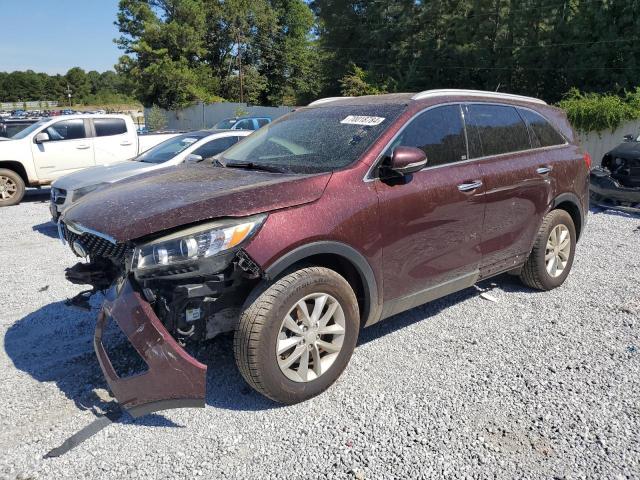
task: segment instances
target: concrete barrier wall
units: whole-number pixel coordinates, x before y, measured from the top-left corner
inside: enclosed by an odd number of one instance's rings
[[[600,165],[602,158],[605,154],[616,146],[622,143],[626,134],[640,135],[640,119],[626,123],[618,128],[613,132],[609,130],[601,132],[577,133],[582,146],[592,157],[594,165]]]
[[[239,107],[249,114],[245,116],[256,116],[269,117],[273,119],[277,118],[291,111],[294,107],[273,107],[251,106],[239,103],[228,103],[205,104],[197,104],[187,108],[175,111],[164,111],[167,118],[167,128],[179,130],[194,130],[206,128],[211,128],[220,121],[226,118],[234,117]],[[146,120],[148,118],[149,108],[145,108],[144,114]]]

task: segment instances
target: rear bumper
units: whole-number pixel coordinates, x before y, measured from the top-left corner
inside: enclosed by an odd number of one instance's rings
[[[591,173],[590,184],[590,191],[592,203],[602,207],[622,210],[634,212],[640,212],[640,188],[633,188],[622,186],[602,169]]]
[[[98,319],[94,340],[94,347],[101,367],[107,382],[113,394],[124,409],[135,418],[155,411],[173,408],[196,407],[204,407],[206,390],[206,373],[207,367],[192,357],[179,345],[162,324],[149,304],[134,289],[129,280],[124,280],[109,290]],[[118,376],[108,356],[102,341],[104,329],[110,319],[115,321],[148,367],[145,373],[124,378]]]

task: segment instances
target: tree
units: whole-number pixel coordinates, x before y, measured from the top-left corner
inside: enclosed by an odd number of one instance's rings
[[[165,114],[159,106],[153,105],[149,111],[146,121],[147,128],[151,131],[157,131],[166,128],[167,124],[167,119]]]
[[[361,68],[352,63],[350,73],[347,73],[339,82],[341,86],[341,94],[345,96],[354,96],[373,95],[383,93],[379,89],[367,82],[365,71]]]

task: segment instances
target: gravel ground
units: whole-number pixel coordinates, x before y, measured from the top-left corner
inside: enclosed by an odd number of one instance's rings
[[[126,416],[60,458],[42,460],[43,455],[90,422],[111,402],[91,345],[96,312],[85,313],[65,308],[63,301],[80,290],[64,281],[63,270],[76,260],[56,239],[56,228],[48,222],[46,196],[31,194],[23,205],[0,210],[3,229],[0,248],[4,274],[0,280],[0,478],[265,478],[425,478],[445,476],[475,478],[640,478],[640,218],[609,212],[592,214],[568,282],[555,292],[541,293],[526,289],[510,276],[502,276],[482,284],[498,302],[481,299],[477,290],[469,289],[398,316],[363,332],[346,374],[329,391],[314,400],[291,407],[277,406],[246,387],[235,367],[228,335],[214,340],[206,351],[209,368],[207,408],[174,410],[136,420]]]

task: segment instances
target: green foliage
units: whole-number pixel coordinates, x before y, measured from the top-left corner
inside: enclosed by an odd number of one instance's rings
[[[629,94],[624,98],[610,94],[581,93],[578,89],[572,89],[563,100],[558,103],[559,107],[565,110],[570,121],[575,128],[584,132],[594,131],[599,132],[609,129],[613,131],[624,122],[640,118],[640,88],[633,93]]]
[[[167,119],[165,114],[159,106],[153,105],[150,110],[147,116],[146,122],[147,128],[151,131],[157,131],[166,128],[167,124]]]
[[[339,80],[341,87],[341,94],[345,96],[354,96],[373,95],[383,93],[383,90],[379,89],[367,82],[367,75],[364,70],[352,63],[351,66],[351,71]]]

